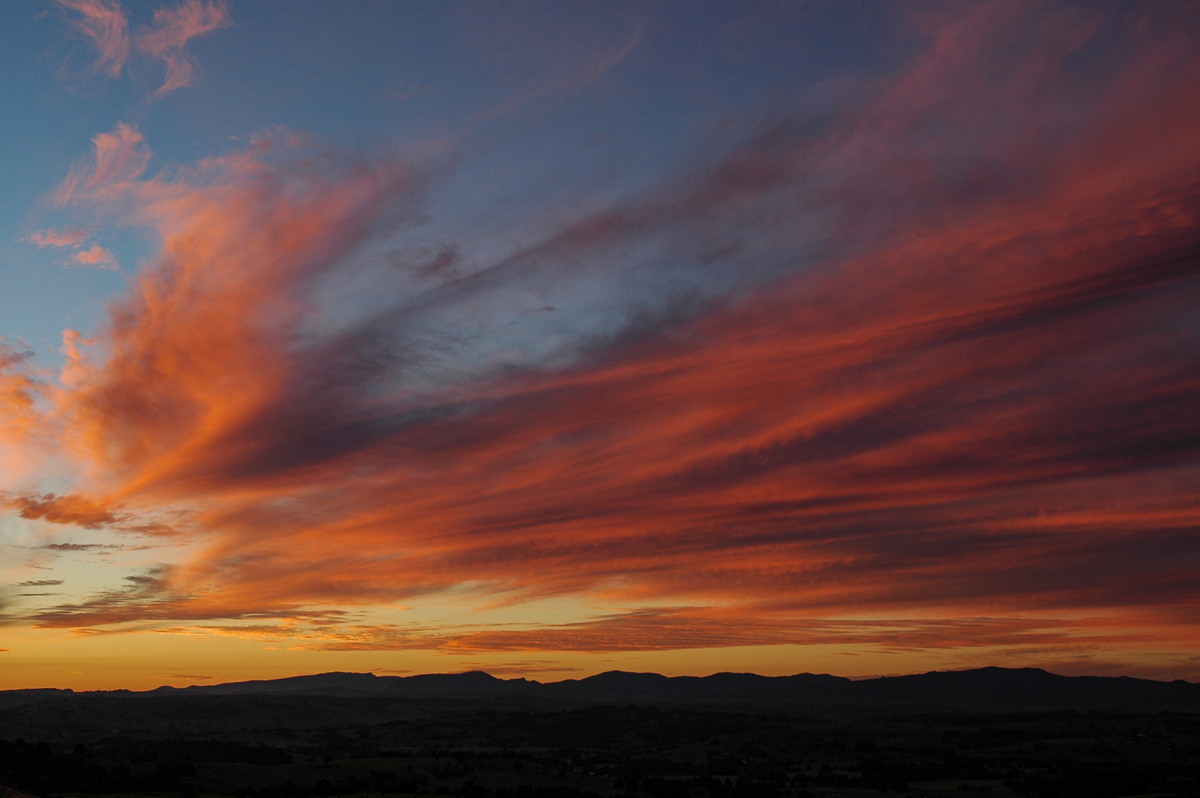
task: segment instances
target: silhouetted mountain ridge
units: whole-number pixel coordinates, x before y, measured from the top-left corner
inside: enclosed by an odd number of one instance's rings
[[[138,692],[124,690],[84,692],[49,690],[0,691],[0,737],[90,735],[99,737],[119,733],[210,733],[244,729],[331,728],[391,723],[399,720],[491,712],[556,712],[603,706],[637,706],[683,709],[713,709],[754,714],[826,716],[969,712],[990,713],[1071,711],[1200,713],[1200,685],[1182,681],[1164,682],[1126,677],[1064,676],[1033,668],[993,668],[947,671],[859,680],[811,673],[772,677],[749,673],[720,673],[702,677],[611,671],[582,678],[545,683],[521,678],[498,678],[484,672],[399,676],[339,672]]]
[[[1165,682],[1127,677],[1063,676],[1040,669],[987,667],[973,670],[942,671],[858,680],[824,674],[805,673],[774,678],[751,673],[719,673],[708,676],[676,676],[615,670],[581,678],[544,683],[523,678],[501,679],[482,671],[404,676],[380,676],[370,673],[335,672],[286,678],[178,688],[162,687],[155,694],[240,695],[383,696],[391,698],[439,698],[455,699],[524,698],[581,703],[641,703],[654,704],[756,706],[781,702],[788,708],[842,706],[1004,710],[1160,708],[1200,712],[1200,685],[1181,681]]]
[[[388,677],[380,677],[373,673],[328,672],[319,674],[303,675],[270,680],[257,680],[209,685],[195,685],[184,688],[160,687],[154,692],[159,693],[183,691],[216,695],[288,695],[311,694],[316,695],[371,694],[384,692],[389,684]]]

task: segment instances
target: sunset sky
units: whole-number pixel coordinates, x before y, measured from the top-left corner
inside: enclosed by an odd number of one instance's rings
[[[149,688],[342,670],[397,674],[473,670],[552,681],[616,669],[682,674],[824,672],[855,677],[990,665],[1200,681],[1200,4],[1179,2],[397,2],[44,0],[0,6],[0,687]]]

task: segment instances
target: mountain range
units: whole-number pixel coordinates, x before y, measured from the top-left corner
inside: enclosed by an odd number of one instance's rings
[[[316,728],[385,723],[408,718],[476,712],[544,712],[592,706],[623,705],[718,709],[753,713],[821,716],[965,712],[998,713],[1065,711],[1200,713],[1200,684],[1119,677],[1063,676],[1032,668],[987,668],[858,680],[815,674],[770,677],[747,673],[722,673],[701,677],[611,671],[585,678],[543,683],[522,678],[500,679],[483,672],[397,676],[336,672],[269,680],[136,691],[0,690],[0,737],[26,734],[213,731],[256,728]]]

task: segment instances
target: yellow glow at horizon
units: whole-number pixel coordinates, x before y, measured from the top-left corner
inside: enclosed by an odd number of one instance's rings
[[[969,648],[929,651],[877,651],[871,645],[749,646],[714,649],[589,653],[524,651],[496,653],[423,650],[387,651],[317,651],[292,649],[285,638],[275,642],[216,635],[165,634],[149,631],[75,636],[66,631],[22,629],[4,636],[6,651],[0,653],[0,689],[69,688],[76,690],[151,689],[163,685],[181,686],[284,677],[332,671],[373,672],[384,676],[485,670],[501,678],[523,677],[544,682],[583,677],[608,670],[651,671],[671,676],[686,675],[702,676],[721,671],[750,672],[773,676],[810,672],[857,678],[1004,664],[1004,650]]]

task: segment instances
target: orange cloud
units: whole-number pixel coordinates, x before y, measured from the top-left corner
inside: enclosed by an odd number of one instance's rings
[[[21,517],[29,519],[40,519],[59,524],[70,524],[92,529],[115,524],[119,518],[106,506],[83,497],[75,496],[58,496],[52,493],[37,495],[10,495],[4,498],[4,504],[17,511]]]
[[[13,484],[31,468],[36,459],[47,423],[41,403],[48,389],[45,377],[31,363],[33,352],[10,344],[0,337],[0,472],[6,477],[6,484]]]
[[[597,654],[719,648],[734,646],[827,646],[853,648],[870,655],[938,651],[950,656],[970,656],[972,651],[987,650],[990,657],[1037,657],[1058,662],[1071,655],[1096,659],[1096,654],[1116,644],[1131,646],[1155,641],[1160,630],[1114,630],[1100,620],[1008,617],[910,618],[875,620],[793,616],[747,618],[744,613],[710,608],[657,608],[590,618],[572,623],[513,628],[513,624],[463,628],[395,624],[381,625],[362,624],[348,618],[330,621],[185,626],[162,629],[163,634],[194,636],[227,636],[258,641],[288,641],[294,649],[317,651],[403,651],[430,650],[458,654],[486,654],[522,652],[563,652]]]

